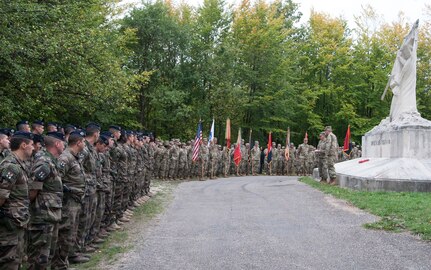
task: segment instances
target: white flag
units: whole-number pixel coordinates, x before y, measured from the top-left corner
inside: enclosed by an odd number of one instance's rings
[[[213,119],[211,128],[208,141],[208,147],[209,147],[211,142],[213,141],[214,137],[214,119]]]

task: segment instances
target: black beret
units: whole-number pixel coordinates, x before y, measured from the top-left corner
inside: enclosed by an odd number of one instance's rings
[[[15,130],[10,128],[3,128],[1,129],[0,130],[0,134],[3,134],[8,136],[12,136],[14,134]]]
[[[33,134],[33,142],[36,143],[43,143],[44,141],[43,136],[38,134]]]
[[[114,138],[114,136],[111,132],[107,131],[104,131],[99,135],[104,136],[110,138]]]
[[[22,120],[18,122],[17,122],[16,126],[26,124],[24,125],[28,125],[30,123],[26,120]]]
[[[130,136],[135,134],[135,132],[131,130],[127,130],[126,133],[126,135]]]
[[[33,140],[33,135],[35,134],[28,132],[22,131],[18,131],[13,134],[12,138],[23,138],[31,140]]]
[[[70,136],[78,136],[84,138],[85,136],[85,132],[81,130],[76,130],[72,132],[71,131]]]
[[[69,128],[75,130],[76,130],[76,126],[75,126],[71,124],[67,124],[66,123],[65,128]]]
[[[91,122],[86,125],[86,129],[87,129],[91,128],[100,130],[100,125],[96,123],[92,122]]]
[[[109,145],[109,137],[108,137],[101,135],[99,138],[100,141],[106,145]]]
[[[57,123],[53,122],[49,122],[48,121],[47,126],[53,126],[57,127],[58,126]]]
[[[121,131],[123,129],[119,126],[115,125],[113,125],[109,126],[110,129],[114,129],[118,131]]]
[[[65,141],[65,138],[63,133],[59,132],[49,132],[45,135],[51,137],[58,139],[62,141]]]
[[[44,121],[42,120],[37,120],[33,121],[33,124],[35,124],[39,125],[44,126]]]

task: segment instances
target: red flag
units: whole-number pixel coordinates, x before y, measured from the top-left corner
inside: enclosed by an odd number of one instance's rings
[[[267,159],[268,163],[270,163],[272,159],[272,134],[270,131],[269,135],[267,149]]]
[[[241,143],[241,129],[239,129],[238,133],[238,137],[236,145],[234,152],[234,162],[236,166],[239,166],[241,159],[241,151],[240,147]]]
[[[348,155],[350,154],[351,148],[350,137],[351,139],[350,125],[348,125],[348,127],[345,138],[344,142],[343,151],[345,153]]]
[[[305,139],[309,140],[308,139],[308,133],[306,131],[305,135]]]

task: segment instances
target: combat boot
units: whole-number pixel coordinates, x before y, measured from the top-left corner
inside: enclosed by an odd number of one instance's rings
[[[332,185],[336,185],[336,178],[331,178],[329,184]]]
[[[130,222],[130,219],[125,216],[123,216],[123,217],[118,220],[122,222],[124,223],[125,222]]]
[[[72,257],[68,257],[70,258],[68,259],[71,264],[76,264],[85,263],[91,260],[90,259],[90,258],[85,257],[80,255]]]
[[[327,180],[322,178],[321,177],[320,183],[322,183],[326,184],[327,182]]]

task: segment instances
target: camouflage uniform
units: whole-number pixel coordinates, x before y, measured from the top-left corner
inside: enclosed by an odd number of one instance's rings
[[[251,150],[251,155],[252,171],[252,175],[257,175],[259,171],[260,161],[261,152],[259,146],[259,144],[255,142],[255,144],[253,148]]]
[[[0,163],[11,153],[9,149],[2,149],[4,150],[0,151]]]
[[[28,173],[24,163],[13,152],[9,156],[4,159],[0,165],[0,198],[5,200],[4,204],[0,207],[0,263],[1,269],[10,270],[18,270],[24,256],[25,244],[24,236],[26,228],[30,218],[29,209],[28,186]]]
[[[89,238],[93,240],[97,237],[101,227],[103,217],[105,212],[106,198],[105,176],[103,172],[109,171],[109,168],[105,168],[105,171],[103,168],[107,166],[107,164],[103,153],[96,152],[97,156],[96,163],[96,177],[97,183],[96,187],[97,203],[95,210],[96,211],[95,215],[94,222],[91,227],[89,235]]]
[[[283,173],[283,166],[285,157],[284,156],[284,151],[282,151],[281,146],[281,144],[280,143],[277,147],[277,157],[276,161],[277,163],[276,170],[275,174],[278,175],[282,175]]]
[[[210,179],[214,179],[216,175],[217,170],[218,158],[218,152],[217,145],[211,144],[210,148],[209,149],[209,175]]]
[[[331,181],[335,181],[336,178],[336,174],[334,166],[335,163],[337,158],[337,154],[338,144],[337,138],[331,131],[326,137],[327,143],[326,141],[325,147],[325,151],[327,158],[327,164],[329,177]]]
[[[124,144],[120,143],[115,143],[113,148],[110,151],[110,155],[112,159],[111,170],[115,174],[114,181],[114,197],[113,210],[115,214],[117,220],[123,216],[122,205],[124,192],[124,188],[127,184],[127,177],[128,155],[125,149]]]
[[[81,251],[87,243],[90,242],[89,234],[90,230],[94,223],[96,215],[97,203],[97,188],[96,173],[97,169],[96,164],[98,157],[97,153],[93,146],[86,140],[84,140],[85,144],[85,148],[81,153],[82,159],[82,163],[84,171],[86,186],[85,196],[83,201],[82,210],[80,214],[80,222],[78,230],[78,241]]]
[[[169,150],[169,166],[168,177],[170,180],[174,180],[177,178],[178,168],[179,149],[175,143],[174,143]]]
[[[309,153],[309,145],[306,143],[304,143],[299,145],[297,151],[298,167],[299,171],[298,172],[299,175],[306,175],[307,173],[307,161]]]
[[[295,168],[296,152],[295,146],[292,144],[289,148],[289,159],[287,162],[287,175],[293,175],[296,173]]]
[[[73,249],[77,236],[80,212],[81,212],[81,204],[84,198],[86,186],[84,172],[78,155],[71,152],[68,147],[58,158],[59,170],[64,188],[64,192],[62,208],[62,217],[59,225],[58,240],[55,255],[52,264],[52,269],[68,269],[69,266],[68,259],[69,254],[73,256],[75,252]]]
[[[102,227],[105,228],[112,224],[114,221],[113,203],[114,197],[113,199],[114,193],[114,186],[111,166],[112,160],[111,155],[110,157],[109,151],[105,153],[101,154],[102,174],[103,184],[102,189],[105,194],[105,203],[104,216],[102,219]]]
[[[178,166],[178,178],[182,179],[186,179],[187,177],[187,173],[188,169],[187,164],[188,166],[187,157],[188,159],[187,150],[188,149],[182,148],[179,149]]]
[[[247,170],[248,154],[248,150],[246,146],[244,145],[244,141],[242,140],[240,148],[241,152],[241,161],[239,165],[240,168],[239,169],[240,175],[245,175],[247,174]]]
[[[206,140],[203,140],[203,143],[200,147],[199,152],[200,150],[200,154],[201,164],[200,162],[201,167],[198,169],[200,170],[199,173],[200,177],[198,178],[202,179],[206,178],[208,174],[209,153],[209,149],[206,144]]]
[[[318,161],[318,165],[319,175],[321,179],[322,182],[326,182],[328,177],[326,152],[325,154],[326,144],[326,137],[322,137],[324,138],[320,140],[319,141],[317,148],[316,156]]]
[[[46,150],[42,150],[37,153],[34,158],[34,162],[32,168],[32,176],[29,182],[29,190],[34,190],[38,192],[35,200],[31,202],[30,209],[30,213],[31,217],[28,229],[28,259],[29,269],[46,269],[54,257],[58,235],[58,227],[62,216],[61,209],[62,211],[63,188],[62,181],[58,170],[58,166],[56,158]]]

